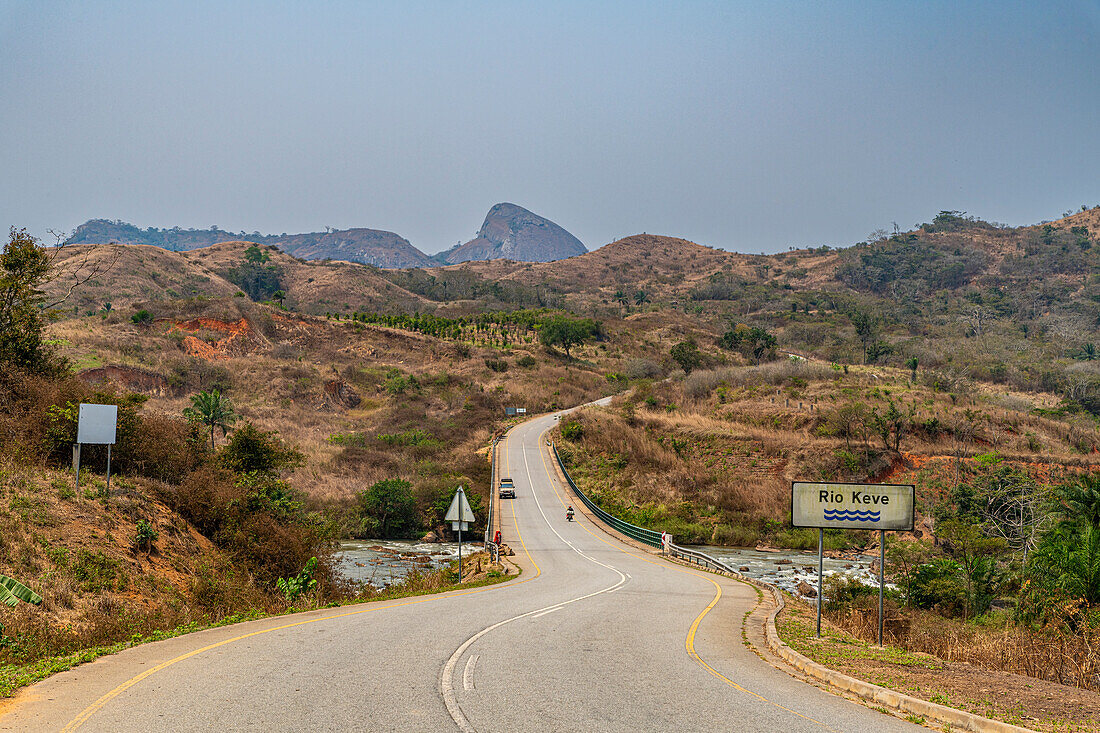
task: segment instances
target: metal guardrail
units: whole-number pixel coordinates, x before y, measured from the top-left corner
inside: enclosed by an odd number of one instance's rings
[[[720,573],[740,577],[740,573],[721,561],[707,554],[670,543],[665,548],[662,538],[662,533],[632,524],[615,517],[598,506],[587,497],[574,482],[559,455],[556,444],[551,443],[554,456],[562,473],[572,490],[595,515],[611,527],[624,534],[646,544],[663,549],[665,554],[681,559],[691,564],[706,568]]]
[[[640,527],[624,521],[610,514],[599,507],[583,493],[571,478],[558,453],[556,444],[551,444],[555,459],[572,491],[577,495],[589,510],[607,524],[621,533],[646,544],[656,547],[662,547],[662,533]]]
[[[683,560],[691,564],[706,568],[724,574],[728,574],[737,577],[741,577],[741,574],[723,562],[711,556],[704,553],[670,543],[665,553]]]
[[[495,512],[497,511],[497,473],[496,446],[500,440],[500,435],[493,438],[490,448],[491,470],[491,479],[489,495],[489,505],[484,538],[485,549],[489,552],[493,562],[499,562],[499,546],[492,541]]]

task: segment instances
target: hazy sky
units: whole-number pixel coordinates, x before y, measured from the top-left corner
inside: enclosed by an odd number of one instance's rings
[[[364,226],[395,231],[429,253],[471,238],[492,203],[511,201],[558,222],[593,249],[622,236],[647,230],[742,252],[786,250],[789,245],[850,244],[895,221],[904,229],[951,208],[1014,225],[1056,218],[1066,209],[1100,203],[1100,0],[1061,2],[611,2],[230,2],[0,1],[0,227],[25,226],[39,236],[49,228],[71,230],[88,218],[118,218],[143,226],[209,227],[275,233]]]

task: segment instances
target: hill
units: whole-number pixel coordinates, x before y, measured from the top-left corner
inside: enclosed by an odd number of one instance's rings
[[[109,243],[156,246],[176,252],[190,251],[223,242],[246,240],[261,244],[273,245],[297,257],[308,260],[325,259],[342,260],[390,268],[422,267],[434,264],[431,259],[411,245],[407,240],[392,232],[363,228],[297,234],[263,235],[258,232],[236,234],[214,227],[204,230],[174,228],[166,229],[153,228],[141,229],[125,222],[97,219],[81,224],[65,244],[94,244]]]
[[[335,230],[325,233],[315,233],[266,238],[267,242],[296,257],[307,260],[330,259],[368,264],[383,268],[398,268],[429,267],[436,263],[432,259],[411,245],[407,240],[392,232],[363,228],[354,228],[345,230]]]
[[[521,207],[510,203],[498,203],[491,208],[475,238],[439,255],[439,259],[451,264],[475,260],[507,259],[528,262],[544,262],[564,259],[585,253],[586,249],[578,239],[560,226]]]

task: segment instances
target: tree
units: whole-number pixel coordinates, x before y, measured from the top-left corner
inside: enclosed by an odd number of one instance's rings
[[[887,548],[887,556],[890,564],[900,575],[905,594],[907,607],[912,605],[913,593],[913,586],[918,568],[929,560],[933,550],[925,541],[903,541],[890,541]]]
[[[247,422],[235,431],[233,437],[220,452],[219,457],[221,464],[235,473],[242,474],[253,472],[269,475],[276,475],[282,471],[302,465],[305,458],[303,454],[285,443],[275,431],[268,432],[257,429],[251,422]]]
[[[1003,539],[986,537],[979,527],[967,522],[953,519],[940,523],[937,532],[949,554],[961,567],[966,590],[964,618],[980,615],[986,611],[995,597],[1003,575],[997,566],[997,557],[1003,553],[1006,544]]]
[[[228,430],[238,417],[229,400],[222,395],[219,390],[215,389],[208,392],[202,391],[191,398],[192,406],[184,409],[183,414],[188,419],[210,427],[211,449],[215,448],[215,429],[220,428],[224,436],[228,435]]]
[[[633,298],[637,306],[640,306],[651,301],[651,298],[648,292],[643,289],[638,289],[634,294]]]
[[[271,297],[275,301],[282,307],[286,298],[286,293],[283,289],[279,289],[274,292]]]
[[[1076,357],[1076,358],[1087,361],[1091,361],[1100,358],[1100,353],[1092,342],[1084,344],[1081,351]]]
[[[268,264],[270,256],[257,245],[252,245],[245,250],[244,261],[228,272],[226,276],[228,280],[239,287],[254,301],[261,301],[273,296],[274,293],[283,289],[282,280],[282,268],[274,264]]]
[[[358,492],[356,496],[364,521],[364,530],[368,535],[379,538],[407,538],[416,534],[422,528],[417,513],[416,502],[411,490],[411,484],[407,481],[397,478],[381,480],[365,490]]]
[[[561,346],[567,357],[571,358],[570,351],[571,347],[582,343],[587,340],[596,336],[599,330],[599,325],[591,319],[575,319],[564,316],[554,316],[544,321],[539,330],[539,337],[542,344],[549,347]]]
[[[676,344],[671,348],[670,353],[672,357],[683,370],[685,373],[690,374],[692,370],[702,365],[703,357],[697,346],[694,338],[688,338],[687,340]]]
[[[49,256],[25,230],[17,230],[13,227],[10,234],[10,240],[0,255],[0,366],[16,368],[37,373],[48,373],[56,370],[58,365],[52,352],[44,342],[43,333],[45,325],[43,314],[45,297],[40,288],[48,282],[51,263]]]
[[[727,349],[738,350],[757,364],[766,359],[774,359],[777,342],[776,337],[760,327],[750,327],[744,324],[731,324],[730,328],[719,340],[720,345]]]
[[[913,356],[906,360],[905,364],[907,368],[911,369],[912,380],[915,381],[918,367],[919,363],[918,357]]]
[[[879,330],[879,326],[878,319],[873,315],[867,311],[861,310],[854,310],[849,314],[849,318],[863,347],[864,359],[864,363],[869,363],[868,358],[868,354],[869,348],[872,343],[877,341]]]
[[[131,322],[139,326],[148,326],[152,324],[154,320],[153,315],[146,309],[140,309],[131,316]]]

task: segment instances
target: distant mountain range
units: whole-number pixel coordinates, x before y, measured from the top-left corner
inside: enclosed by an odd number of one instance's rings
[[[248,241],[275,246],[293,256],[308,260],[328,259],[355,262],[393,269],[429,267],[475,260],[508,259],[530,262],[549,262],[585,253],[586,249],[578,239],[560,226],[521,207],[510,203],[500,203],[490,209],[477,236],[472,240],[433,257],[422,252],[394,232],[364,228],[295,234],[264,235],[256,231],[235,233],[219,229],[141,228],[118,220],[92,219],[79,226],[65,244],[90,244],[109,243],[151,245],[174,251],[189,251],[228,241]]]

